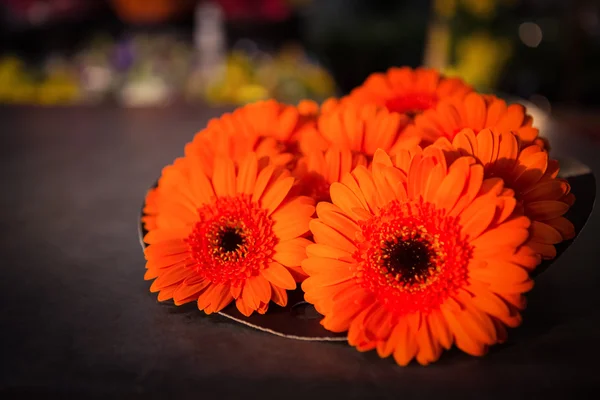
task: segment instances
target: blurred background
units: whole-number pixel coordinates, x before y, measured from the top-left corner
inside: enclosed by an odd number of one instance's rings
[[[180,0],[0,0],[0,104],[83,106],[117,105],[124,107],[161,106],[184,104],[235,105],[270,97],[292,103],[304,98],[320,99],[344,94],[363,81],[370,73],[401,65],[437,67],[449,75],[458,75],[482,91],[517,96],[578,125],[579,130],[597,129],[600,95],[600,0]]]

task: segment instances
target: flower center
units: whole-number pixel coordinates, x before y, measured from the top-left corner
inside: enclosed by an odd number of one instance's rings
[[[389,204],[371,219],[361,222],[361,237],[354,257],[357,262],[354,274],[358,283],[375,295],[378,300],[394,314],[400,316],[417,311],[428,312],[438,308],[448,297],[468,283],[468,265],[473,249],[463,237],[458,219],[446,216],[444,210],[436,210],[432,204],[422,202],[402,203],[396,201]]]
[[[220,247],[224,252],[231,252],[237,250],[244,243],[244,239],[240,231],[238,229],[227,227],[222,230],[220,237],[221,242]]]
[[[415,239],[411,239],[400,241],[388,241],[382,250],[383,258],[383,265],[394,278],[397,281],[406,284],[413,284],[419,281],[426,281],[430,274],[431,258],[430,250],[426,244]]]
[[[267,214],[266,210],[261,209],[257,203],[251,201],[249,196],[243,195],[236,197],[218,197],[213,204],[206,204],[198,209],[199,220],[195,224],[190,234],[186,240],[195,263],[194,267],[199,275],[215,283],[230,283],[235,286],[240,284],[248,277],[257,275],[261,269],[266,268],[272,260],[274,248],[278,241],[272,229],[274,222]]]
[[[316,203],[323,201],[330,201],[330,185],[327,181],[323,176],[316,172],[307,172],[302,178],[300,184],[302,188],[302,195],[310,196],[314,199]]]
[[[430,94],[424,94],[417,93],[395,97],[387,100],[385,106],[389,111],[407,114],[412,117],[426,110],[434,107],[437,103],[437,96]]]

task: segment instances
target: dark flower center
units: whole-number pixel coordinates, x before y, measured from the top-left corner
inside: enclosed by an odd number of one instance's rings
[[[220,248],[225,252],[232,252],[237,250],[240,245],[241,247],[244,243],[244,239],[239,230],[234,228],[228,227],[222,230],[220,237]]]
[[[407,284],[413,284],[419,282],[425,282],[431,273],[431,260],[432,256],[430,248],[423,241],[418,238],[401,240],[395,242],[387,242],[383,250],[384,264],[390,274],[398,281]]]
[[[392,98],[386,101],[386,107],[389,111],[407,114],[411,118],[419,114],[424,111],[434,107],[437,102],[437,97],[434,95],[416,93]]]

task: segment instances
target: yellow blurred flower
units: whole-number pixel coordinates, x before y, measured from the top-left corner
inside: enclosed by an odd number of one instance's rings
[[[55,74],[57,75],[51,76],[38,87],[37,94],[37,100],[39,104],[46,105],[51,105],[70,104],[74,103],[78,100],[80,93],[78,84],[74,79],[65,74]]]
[[[269,91],[264,87],[257,84],[250,84],[242,86],[238,89],[235,95],[235,104],[245,104],[261,100],[267,99],[269,96]]]
[[[509,40],[494,38],[488,34],[481,32],[468,37],[463,38],[457,45],[457,61],[453,66],[449,67],[444,70],[445,74],[452,76],[460,76],[470,84],[475,86],[482,90],[493,88],[503,67],[508,60],[512,51],[512,47]]]
[[[489,18],[495,15],[496,7],[498,3],[498,0],[461,0],[463,7],[471,14],[481,18]]]

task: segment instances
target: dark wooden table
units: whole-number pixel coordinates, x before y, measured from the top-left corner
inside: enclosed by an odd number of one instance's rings
[[[219,110],[183,108],[149,110],[0,108],[2,194],[0,198],[0,394],[11,397],[71,395],[75,398],[214,398],[308,399],[409,398],[421,397],[514,398],[548,395],[567,395],[581,398],[588,390],[599,387],[600,327],[600,215],[596,210],[582,233],[566,253],[539,277],[531,294],[523,326],[510,332],[510,342],[496,347],[484,358],[473,358],[451,350],[436,365],[399,368],[390,360],[381,360],[373,353],[362,354],[344,344],[304,342],[272,336],[218,317],[206,317],[192,307],[179,308],[158,304],[143,278],[144,262],[136,231],[140,207],[146,188],[155,180],[163,166],[182,153],[183,144]],[[565,154],[574,154],[600,174],[599,147],[577,136],[569,137],[556,127],[549,128],[554,148]]]

